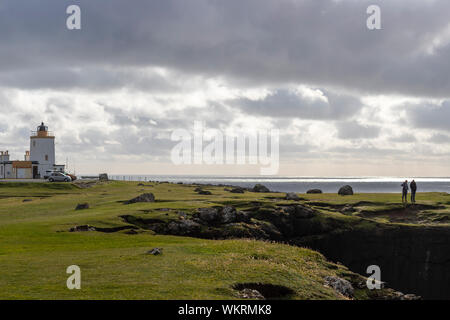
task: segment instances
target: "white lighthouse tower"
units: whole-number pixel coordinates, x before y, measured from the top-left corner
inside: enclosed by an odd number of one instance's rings
[[[38,175],[42,178],[48,175],[47,171],[54,170],[55,164],[55,138],[52,133],[48,131],[48,127],[42,122],[37,128],[36,132],[32,132],[32,134],[30,137],[30,161],[37,161],[38,163],[37,167],[33,171],[33,175],[34,179]]]

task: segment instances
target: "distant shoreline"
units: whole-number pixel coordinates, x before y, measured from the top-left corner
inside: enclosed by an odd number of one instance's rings
[[[349,177],[345,178],[337,177],[324,178],[302,177],[259,177],[251,176],[247,177],[239,176],[234,177],[230,176],[186,176],[164,175],[110,175],[110,179],[122,181],[166,181],[175,183],[179,182],[188,183],[195,183],[217,185],[230,185],[243,187],[247,188],[252,187],[256,184],[263,184],[273,191],[304,193],[311,189],[319,189],[326,193],[336,193],[341,186],[348,184],[352,186],[355,193],[401,193],[400,183],[406,179],[410,180],[412,178],[394,177],[382,177],[378,178],[370,177]],[[450,193],[450,178],[419,178],[413,177],[418,184],[418,192],[445,192]]]
[[[139,181],[137,182],[164,181],[174,183],[194,184],[228,186],[235,186],[247,188],[251,188],[256,184],[263,184],[271,190],[277,192],[286,192],[305,193],[311,189],[320,189],[324,193],[336,193],[344,185],[351,185],[355,193],[401,193],[401,189],[400,184],[406,179],[410,180],[410,178],[384,177],[376,178],[372,177],[346,178],[337,177],[323,178],[303,177],[299,178],[291,177],[246,177],[238,176],[234,177],[230,176],[194,176],[156,175],[109,175],[110,180],[125,181]],[[418,192],[439,192],[450,193],[450,178],[414,178],[418,184]],[[45,182],[45,180],[37,180],[11,179],[9,180],[0,180],[0,183],[11,182]]]

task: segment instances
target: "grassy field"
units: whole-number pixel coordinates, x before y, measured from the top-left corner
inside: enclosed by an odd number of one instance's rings
[[[312,250],[281,244],[252,240],[209,240],[155,234],[148,230],[141,230],[136,234],[128,234],[124,231],[107,233],[93,231],[87,232],[68,232],[72,226],[87,224],[99,227],[118,227],[126,224],[119,216],[124,214],[162,219],[172,219],[173,209],[189,212],[201,207],[229,204],[244,207],[253,200],[268,204],[289,202],[282,199],[282,194],[271,193],[265,194],[247,192],[243,194],[236,194],[225,191],[223,187],[206,187],[213,195],[200,195],[194,192],[194,186],[160,183],[147,183],[143,187],[134,182],[109,182],[81,188],[73,184],[25,183],[0,183],[0,299],[235,299],[239,297],[233,285],[246,282],[267,283],[289,287],[295,292],[285,299],[346,299],[331,288],[324,286],[323,278],[328,275],[353,276],[345,267],[329,262],[320,254]],[[324,213],[345,220],[362,220],[359,214],[367,209],[382,211],[393,206],[399,206],[398,195],[357,195],[343,198],[336,195],[323,194],[319,195],[301,195],[306,203],[311,203]],[[418,195],[418,201],[442,206],[438,214],[442,216],[449,215],[449,194]],[[81,290],[69,290],[66,286],[66,268],[71,265],[79,265],[82,274]],[[360,210],[348,215],[338,213],[325,205],[357,204],[362,201],[372,202],[359,206]],[[144,192],[151,192],[156,196],[157,202],[126,205],[122,203]],[[154,256],[145,253],[155,247],[163,248],[163,255]],[[91,208],[85,210],[75,210],[76,204],[88,202]],[[356,297],[367,298],[365,291],[361,290]]]

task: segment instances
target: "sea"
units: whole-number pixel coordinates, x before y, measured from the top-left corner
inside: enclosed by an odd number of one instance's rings
[[[201,184],[222,185],[229,185],[245,187],[252,187],[256,184],[263,184],[272,191],[305,193],[308,189],[319,189],[326,193],[335,193],[342,185],[351,185],[355,193],[396,193],[401,192],[401,183],[406,180],[411,181],[412,177],[308,177],[275,176],[271,177],[251,176],[200,176],[178,175],[174,176],[168,175],[109,175],[110,179],[125,181],[140,181],[144,182],[153,181],[164,181],[176,183],[180,182],[190,184],[197,183]],[[418,188],[417,192],[441,192],[450,193],[450,177],[418,177],[414,178]]]

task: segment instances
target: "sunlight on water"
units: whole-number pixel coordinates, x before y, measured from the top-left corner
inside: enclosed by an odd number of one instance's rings
[[[324,192],[329,193],[337,192],[340,187],[347,184],[351,185],[356,193],[362,193],[373,192],[384,193],[401,192],[400,183],[406,180],[410,181],[414,178],[418,185],[418,192],[450,192],[450,177],[437,178],[433,177],[421,177],[417,178],[403,177],[332,177],[328,178],[318,177],[271,177],[243,176],[234,177],[230,176],[177,176],[137,175],[112,175],[111,178],[116,180],[135,181],[161,181],[191,183],[211,184],[216,185],[233,185],[245,187],[251,187],[258,183],[264,184],[270,189],[274,191],[289,192],[305,192],[310,189],[320,189]]]

